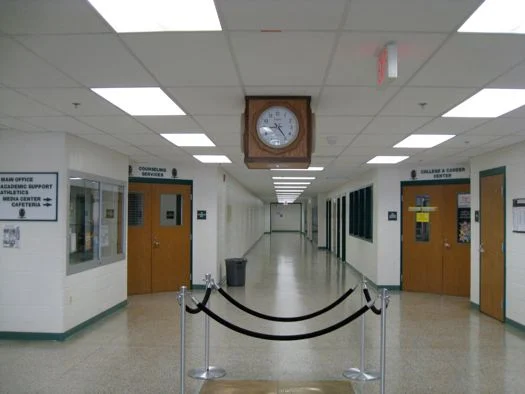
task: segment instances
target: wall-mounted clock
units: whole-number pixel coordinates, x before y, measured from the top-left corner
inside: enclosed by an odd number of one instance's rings
[[[248,168],[259,169],[278,168],[307,168],[311,162],[312,142],[312,116],[309,96],[247,96],[244,121],[243,145],[245,157],[245,163]]]

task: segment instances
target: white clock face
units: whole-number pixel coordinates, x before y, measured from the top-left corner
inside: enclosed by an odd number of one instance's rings
[[[272,106],[263,111],[257,120],[256,126],[258,135],[261,141],[267,145],[274,148],[281,148],[286,147],[296,140],[299,132],[299,127],[298,120],[294,112],[287,108],[282,106]]]

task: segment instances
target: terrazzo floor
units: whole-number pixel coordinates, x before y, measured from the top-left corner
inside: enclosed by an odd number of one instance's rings
[[[0,393],[180,393],[179,307],[176,292],[129,297],[127,307],[101,320],[63,342],[29,341],[0,341]],[[391,300],[387,316],[386,393],[525,393],[525,333],[481,314],[471,307],[468,298],[391,291]],[[302,315],[324,307],[361,281],[355,271],[299,234],[279,233],[265,236],[248,252],[246,286],[225,288],[236,300],[264,313],[280,316]],[[211,320],[210,364],[226,369],[226,380],[316,381],[348,381],[341,375],[346,369],[360,366],[360,322],[356,321],[330,334],[302,341],[270,341],[243,336]],[[331,311],[308,321],[293,323],[270,322],[255,318],[237,309],[216,292],[210,297],[211,309],[223,318],[244,328],[268,334],[289,334],[306,333],[332,325],[356,311],[361,304],[361,296],[356,293]],[[204,315],[186,315],[186,370],[204,366]],[[366,371],[379,369],[380,318],[368,312],[365,316]],[[379,381],[363,383],[351,382],[355,393],[379,393]],[[198,394],[204,381],[185,377],[185,394]],[[204,291],[193,291],[195,298],[202,299]]]

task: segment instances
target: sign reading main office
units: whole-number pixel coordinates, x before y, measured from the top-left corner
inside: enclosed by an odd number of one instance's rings
[[[0,221],[57,221],[58,173],[54,172],[46,173],[6,173],[0,172]]]

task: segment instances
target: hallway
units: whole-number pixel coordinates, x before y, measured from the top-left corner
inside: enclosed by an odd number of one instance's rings
[[[127,307],[85,329],[65,342],[46,342],[0,341],[0,393],[179,393],[179,309],[174,292],[129,297]],[[525,334],[471,309],[469,299],[407,292],[392,292],[388,311],[386,393],[522,393],[525,387]],[[238,301],[263,313],[280,316],[299,316],[324,307],[360,281],[357,274],[349,265],[338,262],[334,255],[318,248],[299,233],[274,233],[264,236],[248,253],[246,286],[225,288]],[[359,366],[360,326],[358,320],[328,335],[308,340],[289,342],[271,342],[242,336],[211,321],[211,365],[225,368],[228,380],[343,380],[342,371]],[[268,334],[292,334],[309,332],[329,326],[353,313],[360,305],[360,295],[356,292],[342,304],[326,314],[307,322],[291,323],[266,322],[249,316],[235,308],[216,292],[211,297],[211,309],[227,320],[244,328]],[[204,366],[203,313],[187,316],[187,369]],[[379,365],[379,316],[366,313],[366,349],[367,367],[375,370]],[[380,384],[376,382],[352,385],[356,393],[378,393]],[[203,382],[186,378],[186,393],[197,394]],[[200,300],[204,292],[200,290],[193,293]]]

